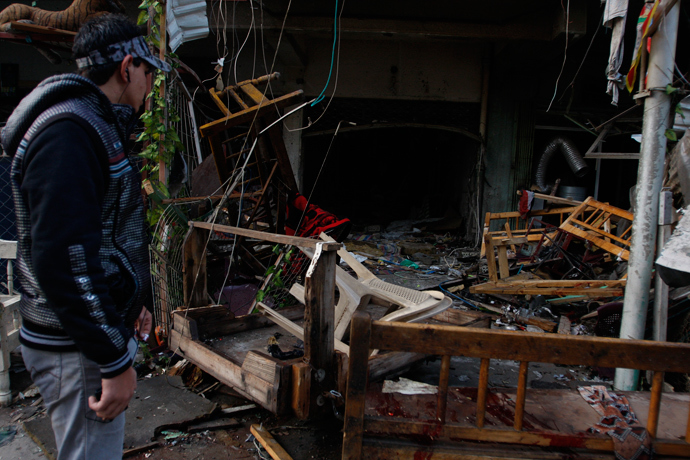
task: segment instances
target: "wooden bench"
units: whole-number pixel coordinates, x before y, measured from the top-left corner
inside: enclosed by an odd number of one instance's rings
[[[687,441],[690,394],[662,393],[664,372],[690,373],[690,344],[475,329],[458,327],[372,321],[368,315],[359,313],[353,318],[347,390],[342,459],[374,458],[378,459],[537,458],[614,458],[614,443],[607,434],[588,432],[601,418],[575,389],[526,389],[530,362],[626,368],[654,371],[651,392],[615,392],[625,394],[638,418],[651,436],[657,458],[690,457],[690,445]],[[437,395],[406,395],[380,392],[380,384],[368,384],[368,356],[371,349],[392,350],[433,354],[442,356]],[[451,356],[474,357],[480,360],[478,388],[449,388]],[[488,389],[491,359],[519,361],[518,389]]]

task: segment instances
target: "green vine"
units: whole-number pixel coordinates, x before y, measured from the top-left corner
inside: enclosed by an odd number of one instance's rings
[[[156,68],[151,91],[146,98],[150,103],[150,108],[144,112],[140,118],[144,124],[144,129],[137,138],[137,142],[144,142],[144,147],[139,155],[147,161],[141,170],[157,185],[156,190],[164,198],[170,198],[166,185],[159,181],[160,163],[170,164],[176,150],[183,150],[184,146],[172,124],[179,122],[180,118],[172,104],[163,96],[166,80],[166,74]],[[165,7],[164,3],[158,0],[143,0],[139,6],[140,12],[137,23],[141,25],[150,24],[150,32],[146,39],[149,44],[160,49],[161,39],[162,16]],[[163,210],[158,200],[154,199],[148,216],[149,224],[154,225],[158,220]]]

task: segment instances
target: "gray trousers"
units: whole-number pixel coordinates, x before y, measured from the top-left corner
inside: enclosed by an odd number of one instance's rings
[[[22,354],[24,362],[45,401],[48,415],[50,416],[58,450],[57,460],[122,460],[125,419],[124,412],[113,420],[106,422],[99,418],[88,406],[88,397],[95,394],[101,387],[101,378],[99,366],[78,352],[53,352],[38,350],[22,346]]]

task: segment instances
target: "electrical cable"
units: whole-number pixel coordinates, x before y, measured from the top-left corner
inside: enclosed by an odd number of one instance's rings
[[[329,73],[327,81],[324,87],[319,95],[316,99],[311,105],[312,107],[324,99],[324,94],[328,86],[329,86],[334,63],[335,52],[338,35],[338,17],[339,19],[338,10],[338,0],[335,1],[334,25],[333,40],[331,60]]]
[[[554,90],[554,93],[550,103],[546,111],[548,113],[555,99],[557,92],[558,88],[558,84],[563,72],[567,58],[567,54],[569,33],[569,16],[570,0],[567,1],[566,18],[566,24],[565,43],[564,56],[562,64],[561,69],[557,78]]]
[[[603,14],[599,21],[597,28],[594,33],[580,65],[577,70],[572,80],[569,85],[568,84],[562,95],[559,99],[559,103],[564,96],[568,88],[574,85],[574,83],[583,65],[587,58],[589,52],[600,28],[603,21]]]

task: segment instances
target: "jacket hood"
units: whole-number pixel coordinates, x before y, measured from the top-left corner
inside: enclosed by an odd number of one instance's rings
[[[76,74],[65,74],[47,78],[43,81],[28,95],[21,101],[8,120],[0,135],[2,147],[7,155],[14,156],[21,140],[27,131],[39,115],[54,105],[69,99],[77,98],[84,101],[106,121],[115,122],[123,138],[128,130],[134,123],[134,109],[129,106],[118,104],[112,104],[98,86],[88,79]]]

